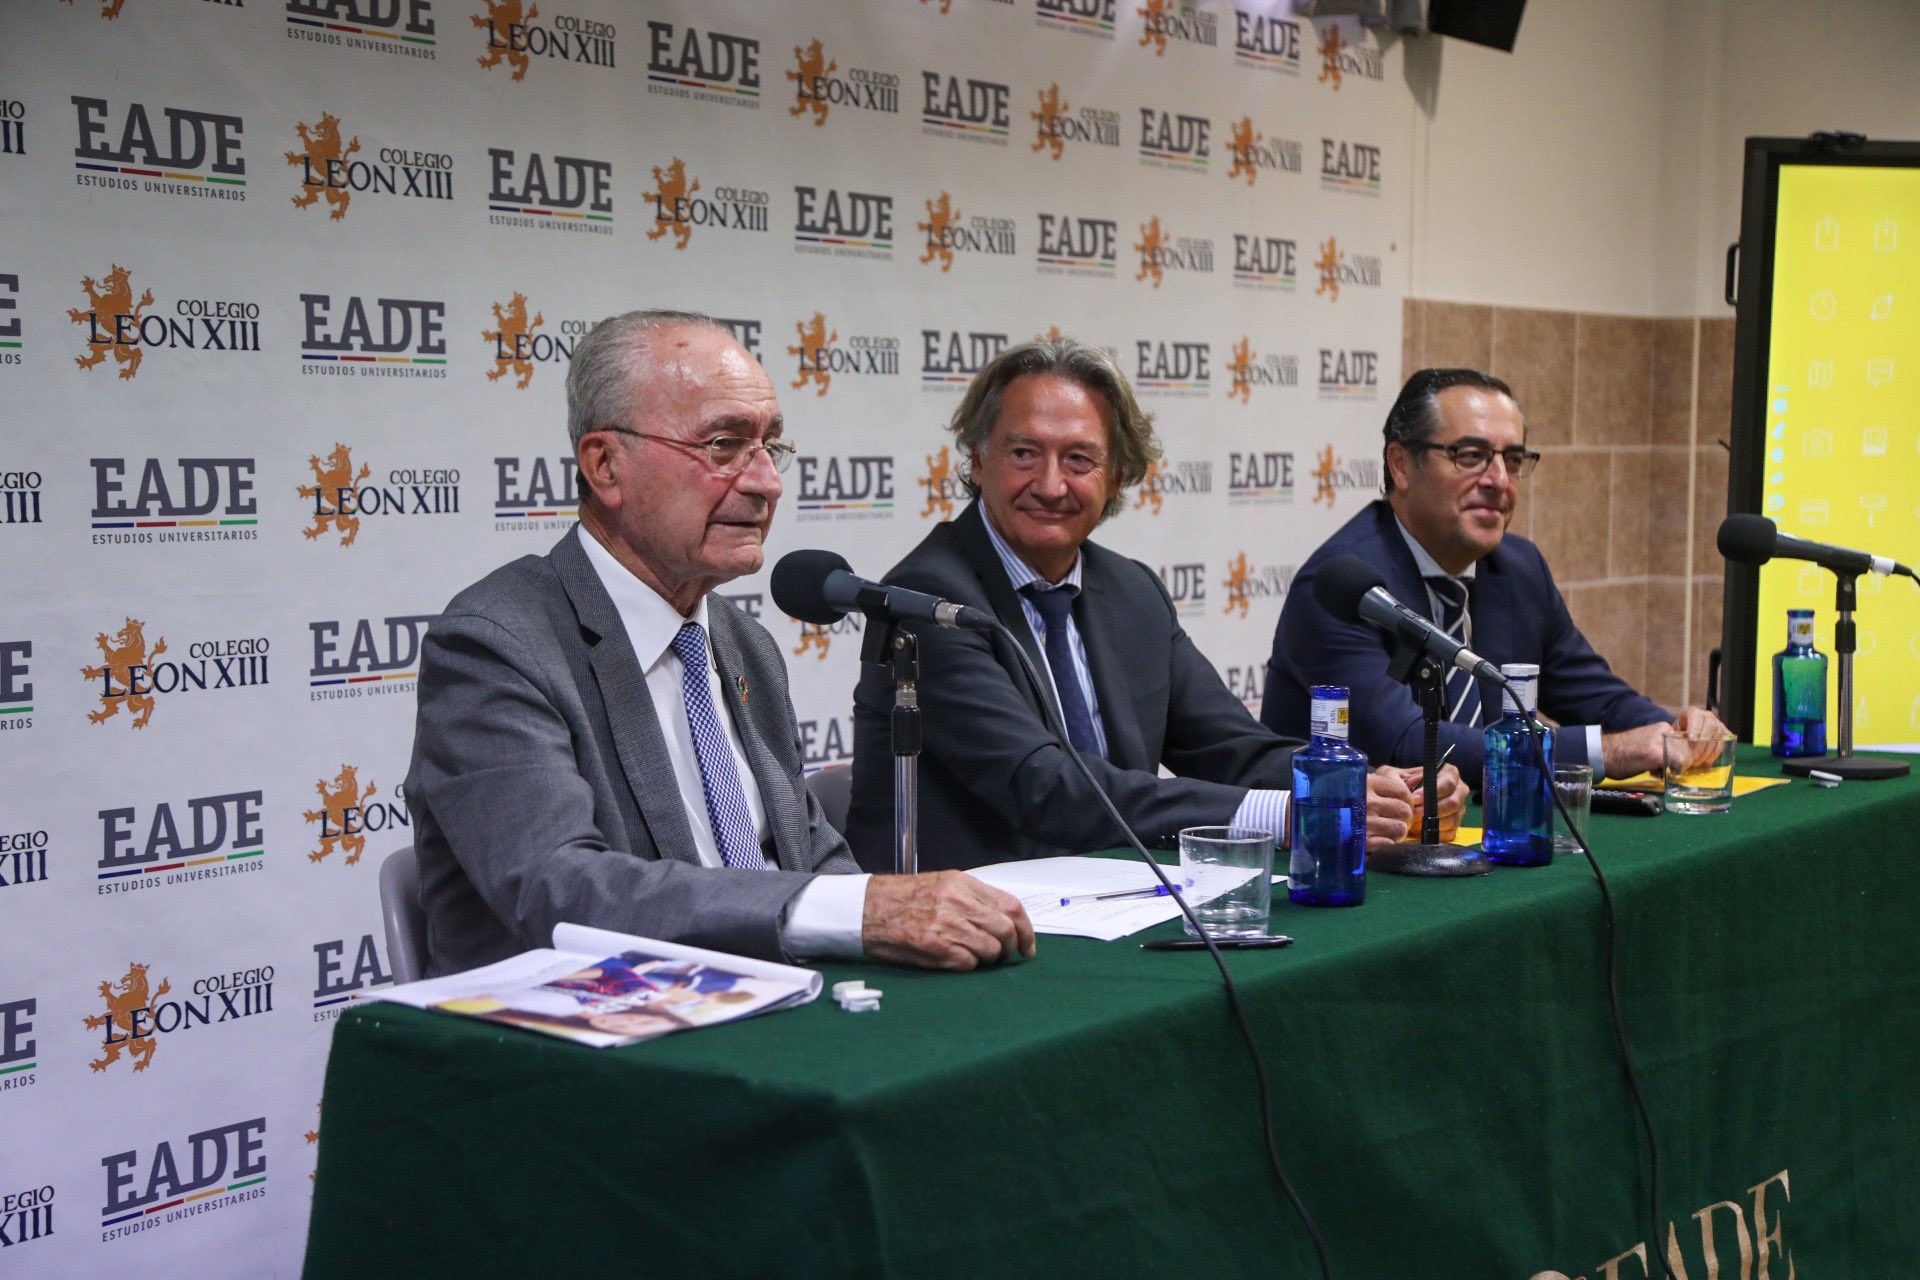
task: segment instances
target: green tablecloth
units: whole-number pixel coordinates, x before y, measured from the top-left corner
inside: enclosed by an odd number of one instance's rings
[[[1048,1276],[1314,1275],[1308,1241],[1265,1172],[1250,1065],[1206,955],[1142,953],[1136,943],[1043,938],[1034,962],[967,976],[827,965],[827,981],[861,975],[887,990],[882,1012],[850,1016],[825,998],[799,1010],[607,1052],[390,1004],[358,1008],[339,1020],[328,1069],[307,1275]],[[1663,1237],[1687,1280],[1910,1275],[1920,1250],[1920,954],[1920,779],[1816,789],[1803,781],[1741,799],[1725,817],[1594,818],[1592,838],[1619,903],[1626,1016],[1663,1144]],[[1627,1252],[1650,1236],[1638,1136],[1605,1013],[1600,898],[1582,858],[1460,882],[1372,877],[1363,908],[1317,911],[1276,904],[1274,930],[1298,937],[1292,949],[1228,955],[1276,1083],[1279,1146],[1345,1280],[1526,1280],[1537,1275],[1637,1280],[1649,1270]],[[1770,772],[1764,753],[1745,753],[1743,771]]]

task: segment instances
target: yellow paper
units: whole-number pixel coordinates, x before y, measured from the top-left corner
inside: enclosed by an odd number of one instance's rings
[[[1599,785],[1601,789],[1612,790],[1664,792],[1664,777],[1645,772],[1626,779],[1610,779]],[[1790,779],[1784,777],[1760,777],[1737,775],[1733,778],[1731,794],[1735,797],[1786,784]]]

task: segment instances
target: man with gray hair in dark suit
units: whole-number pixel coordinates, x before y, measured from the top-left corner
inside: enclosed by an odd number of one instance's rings
[[[549,943],[553,925],[565,920],[770,959],[871,958],[960,971],[1034,952],[1032,928],[1018,900],[957,871],[915,876],[864,876],[805,787],[784,666],[772,637],[712,589],[762,567],[764,541],[792,452],[768,375],[720,323],[689,312],[646,311],[606,319],[575,347],[567,382],[569,429],[580,474],[580,522],[545,557],[523,556],[460,593],[431,627],[423,648],[415,745],[406,785],[418,852],[431,974],[469,968]]]

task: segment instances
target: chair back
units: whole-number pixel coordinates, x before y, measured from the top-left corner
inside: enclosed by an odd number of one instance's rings
[[[838,832],[845,834],[850,805],[852,772],[850,767],[842,765],[822,769],[808,776],[806,782],[808,789],[821,806],[827,819]]]
[[[423,977],[427,956],[426,916],[421,902],[418,860],[413,846],[408,844],[394,851],[380,866],[379,889],[390,966],[395,984],[415,981]]]

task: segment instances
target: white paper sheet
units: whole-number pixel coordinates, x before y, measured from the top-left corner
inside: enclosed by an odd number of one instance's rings
[[[1037,933],[1085,937],[1109,942],[1179,917],[1179,906],[1168,896],[1085,901],[1087,896],[1159,887],[1160,881],[1138,860],[1063,856],[995,864],[972,869],[970,874],[1021,899]],[[1163,866],[1170,880],[1179,885],[1181,873],[1177,866]],[[1284,883],[1285,876],[1275,876],[1276,883]]]

